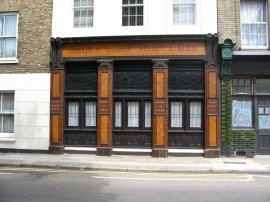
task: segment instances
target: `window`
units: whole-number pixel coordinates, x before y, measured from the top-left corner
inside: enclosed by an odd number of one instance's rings
[[[96,126],[96,102],[86,102],[85,105],[85,118],[86,116],[85,122],[85,126]]]
[[[0,92],[0,131],[1,137],[10,137],[11,133],[14,133],[14,93],[9,92],[5,93],[4,92]]]
[[[96,127],[96,102],[94,101],[85,101],[79,100],[81,101],[68,101],[67,108],[67,126],[70,127]]]
[[[270,100],[265,100],[263,99],[258,101],[258,116],[259,114],[258,123],[258,128],[261,129],[270,129]]]
[[[195,0],[173,0],[173,24],[176,25],[194,25],[195,23],[195,7],[196,3]]]
[[[266,4],[265,0],[242,0],[241,3],[241,41],[243,48],[248,47],[267,48],[267,17]]]
[[[232,103],[232,126],[235,127],[252,127],[252,101],[250,100],[248,100],[234,99]]]
[[[190,128],[201,128],[201,102],[190,102]]]
[[[18,18],[17,14],[11,13],[0,13],[0,60],[15,60],[17,56],[17,24]]]
[[[182,119],[183,113],[182,106],[182,102],[171,102],[171,127],[174,128],[178,127],[181,128],[182,126]]]
[[[74,20],[73,27],[76,28],[82,28],[93,27],[93,22],[94,4],[94,0],[74,0]]]
[[[143,26],[143,0],[122,0],[122,26]]]
[[[128,127],[139,127],[139,102],[128,102]]]
[[[149,99],[145,100],[136,99],[132,100],[123,98],[124,99],[119,99],[114,101],[114,128],[117,130],[147,130],[151,129],[152,125],[152,103]]]
[[[270,87],[269,89],[270,83],[270,79],[256,79],[256,93],[259,94],[270,94]]]
[[[151,128],[151,117],[152,119],[151,110],[151,102],[145,102],[145,128]]]
[[[73,127],[79,126],[79,103],[77,102],[69,102],[68,105],[68,126],[75,126]]]
[[[233,86],[233,94],[249,94],[253,93],[251,91],[252,87],[251,82],[251,78],[246,78],[242,77],[244,78],[233,78],[232,84]]]
[[[115,102],[115,127],[122,127],[122,102]]]

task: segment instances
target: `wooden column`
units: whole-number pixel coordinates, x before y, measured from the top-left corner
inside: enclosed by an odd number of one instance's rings
[[[61,46],[60,39],[51,39],[51,44],[52,48],[51,55],[51,83],[50,116],[50,141],[49,152],[53,154],[59,154],[63,153],[64,149],[63,139],[64,127],[64,67],[61,61]]]
[[[205,105],[206,103],[205,112],[205,157],[220,157],[220,141],[221,137],[220,124],[220,81],[218,73],[219,71],[217,60],[217,36],[209,35],[207,39],[207,61],[205,73]]]
[[[113,98],[112,100],[113,69],[113,65],[112,61],[97,61],[99,62],[98,73],[98,104],[97,127],[97,155],[104,156],[108,156],[112,155],[112,118],[113,110],[112,106]]]
[[[168,60],[153,60],[153,119],[152,130],[153,134],[152,156],[155,157],[168,157]]]

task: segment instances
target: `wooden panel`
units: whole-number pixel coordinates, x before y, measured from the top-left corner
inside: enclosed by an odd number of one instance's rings
[[[215,116],[209,116],[209,125],[208,123],[209,129],[209,134],[210,132],[209,137],[210,137],[209,140],[209,145],[212,146],[216,146],[217,144],[217,126],[216,128],[217,121],[217,117]]]
[[[53,79],[52,77],[53,83],[52,96],[54,97],[58,97],[60,96],[59,92],[60,94],[59,83],[60,79],[60,75],[58,74],[53,74]]]
[[[109,98],[100,98],[99,101],[99,114],[110,114],[110,105]]]
[[[59,143],[59,115],[52,115],[52,128],[53,126],[52,130],[53,134],[52,135],[52,142],[55,144]]]
[[[157,145],[163,145],[164,143],[164,121],[165,117],[163,116],[158,116],[156,117],[157,121]]]
[[[159,98],[155,99],[155,115],[166,115],[166,102],[165,98]]]
[[[163,72],[159,72],[158,74],[157,72],[157,88],[156,86],[157,90],[157,97],[164,97],[164,74]]]
[[[71,57],[75,58],[80,57],[102,57],[125,56],[174,56],[172,55],[178,56],[182,56],[197,55],[201,56],[206,55],[206,48],[204,42],[194,42],[164,41],[159,42],[155,41],[146,42],[142,42],[136,41],[138,42],[109,42],[105,44],[103,43],[88,43],[90,44],[82,43],[64,44],[62,54],[63,57]]]
[[[209,98],[207,104],[207,114],[210,115],[218,115],[219,113],[219,106],[218,99],[216,98]]]
[[[212,98],[216,98],[217,96],[217,73],[212,71],[210,72],[209,73],[209,97]]]
[[[108,144],[108,116],[106,115],[101,115],[101,144]]]
[[[109,94],[108,90],[108,86],[109,80],[108,82],[109,77],[109,73],[107,72],[102,72],[101,75],[101,97],[108,97],[108,92]]]

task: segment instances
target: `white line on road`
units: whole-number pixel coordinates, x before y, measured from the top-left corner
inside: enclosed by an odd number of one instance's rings
[[[0,175],[9,175],[13,173],[4,173],[0,172]]]
[[[248,177],[247,179],[238,180],[222,179],[194,179],[174,178],[170,179],[166,178],[138,178],[122,177],[118,177],[100,176],[92,176],[92,178],[99,179],[107,179],[124,180],[141,180],[158,181],[200,181],[217,182],[246,182],[255,181],[252,177]]]
[[[270,176],[264,175],[252,175],[252,177],[257,177],[266,178],[270,178]]]

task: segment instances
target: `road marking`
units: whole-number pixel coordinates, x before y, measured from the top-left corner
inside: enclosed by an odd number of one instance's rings
[[[257,177],[266,178],[270,178],[270,176],[264,175],[252,175],[252,177]]]
[[[4,173],[0,172],[0,175],[11,175],[13,173]]]
[[[247,177],[247,179],[239,179],[235,180],[225,179],[193,179],[175,178],[171,179],[165,178],[140,178],[122,177],[118,177],[100,176],[92,176],[92,178],[97,179],[106,179],[123,180],[136,180],[153,181],[200,181],[217,182],[247,182],[256,181],[251,177]]]

